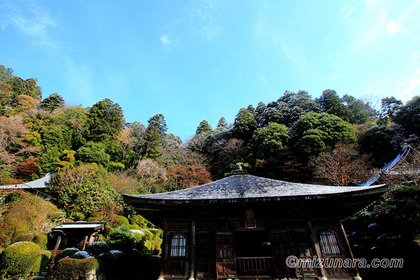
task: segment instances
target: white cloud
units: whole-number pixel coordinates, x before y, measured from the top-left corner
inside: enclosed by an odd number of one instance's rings
[[[402,29],[400,27],[395,21],[391,20],[386,26],[386,28],[385,28],[387,33],[389,34],[393,34],[398,32]]]
[[[42,6],[38,3],[32,3],[6,2],[3,7],[3,11],[4,15],[1,24],[3,30],[9,26],[15,27],[18,31],[22,33],[30,39],[32,44],[40,46],[49,50],[56,49],[60,43],[51,35],[51,29],[52,29],[58,26],[57,21],[51,16],[50,11]]]

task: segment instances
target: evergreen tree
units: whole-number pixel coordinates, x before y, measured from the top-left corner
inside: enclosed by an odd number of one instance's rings
[[[253,112],[248,109],[242,108],[241,108],[239,112],[236,116],[234,121],[233,132],[235,137],[241,139],[247,140],[251,139],[253,133],[257,126],[257,123],[254,116]]]
[[[145,152],[145,156],[154,159],[161,157],[161,150],[160,148],[163,143],[166,133],[167,129],[167,125],[164,116],[161,114],[156,114],[148,120],[148,125],[145,132],[145,145],[146,147]]]
[[[219,120],[218,122],[217,129],[224,129],[228,127],[228,125],[225,118],[222,116]]]
[[[57,93],[53,93],[42,101],[40,104],[40,108],[41,108],[52,113],[54,110],[64,106],[64,99]]]
[[[107,98],[98,102],[91,107],[89,111],[88,119],[89,133],[88,137],[93,141],[99,142],[100,141],[111,138],[111,139],[116,138],[122,129],[125,122],[122,109],[118,104]]]
[[[199,134],[203,133],[210,132],[213,130],[211,126],[208,122],[207,120],[203,120],[203,122],[202,120],[196,130],[196,134]]]

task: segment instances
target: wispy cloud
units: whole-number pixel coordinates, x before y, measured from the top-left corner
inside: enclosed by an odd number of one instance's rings
[[[391,1],[367,0],[364,5],[361,5],[356,8],[352,7],[346,7],[341,10],[342,19],[346,21],[350,30],[351,41],[347,51],[354,52],[384,41],[390,36],[403,32],[413,36],[420,36],[418,29],[420,26],[418,19],[420,15],[420,0],[415,1],[398,13],[394,8]]]
[[[19,1],[6,1],[3,5],[1,12],[3,14],[1,22],[1,26],[3,30],[9,26],[15,27],[20,32],[29,38],[32,44],[41,46],[50,50],[58,47],[58,41],[54,39],[51,33],[51,29],[57,27],[57,21],[51,16],[50,11],[38,3],[27,2],[23,3]]]
[[[178,38],[174,38],[174,36],[170,34],[162,34],[159,39],[162,44],[168,51],[172,51],[176,49],[179,45],[180,39]]]
[[[71,57],[63,57],[64,64],[63,62],[64,67],[63,72],[65,73],[64,78],[68,88],[71,92],[66,93],[69,95],[77,96],[78,97],[73,99],[78,100],[83,104],[92,104],[95,102],[94,93],[94,88],[93,84],[92,77],[95,71],[94,67],[91,66],[79,61],[78,62],[74,61]]]

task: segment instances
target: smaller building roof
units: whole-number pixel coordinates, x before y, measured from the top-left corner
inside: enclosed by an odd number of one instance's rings
[[[80,229],[99,230],[104,228],[106,224],[106,222],[65,222],[60,225],[53,228],[52,230],[67,230]]]
[[[50,181],[51,177],[51,175],[50,174],[46,174],[44,177],[30,182],[19,184],[12,185],[8,185],[0,186],[0,189],[14,190],[17,189],[44,189],[46,188],[46,184]]]

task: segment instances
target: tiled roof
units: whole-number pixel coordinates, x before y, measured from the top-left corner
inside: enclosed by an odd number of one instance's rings
[[[10,185],[0,186],[0,189],[5,189],[9,190],[18,189],[33,189],[46,188],[46,183],[50,182],[51,176],[50,174],[46,174],[44,177],[37,180],[25,183],[20,184]]]
[[[386,191],[386,185],[380,185],[364,187],[356,186],[352,187],[316,185],[288,182],[243,174],[245,175],[235,175],[207,184],[187,189],[172,192],[142,195],[123,195],[127,201],[136,201],[140,202],[164,204],[179,203],[193,203],[202,202],[206,203],[226,201],[255,200],[284,200],[297,198],[312,199],[331,197],[344,197],[378,193],[382,193]]]

